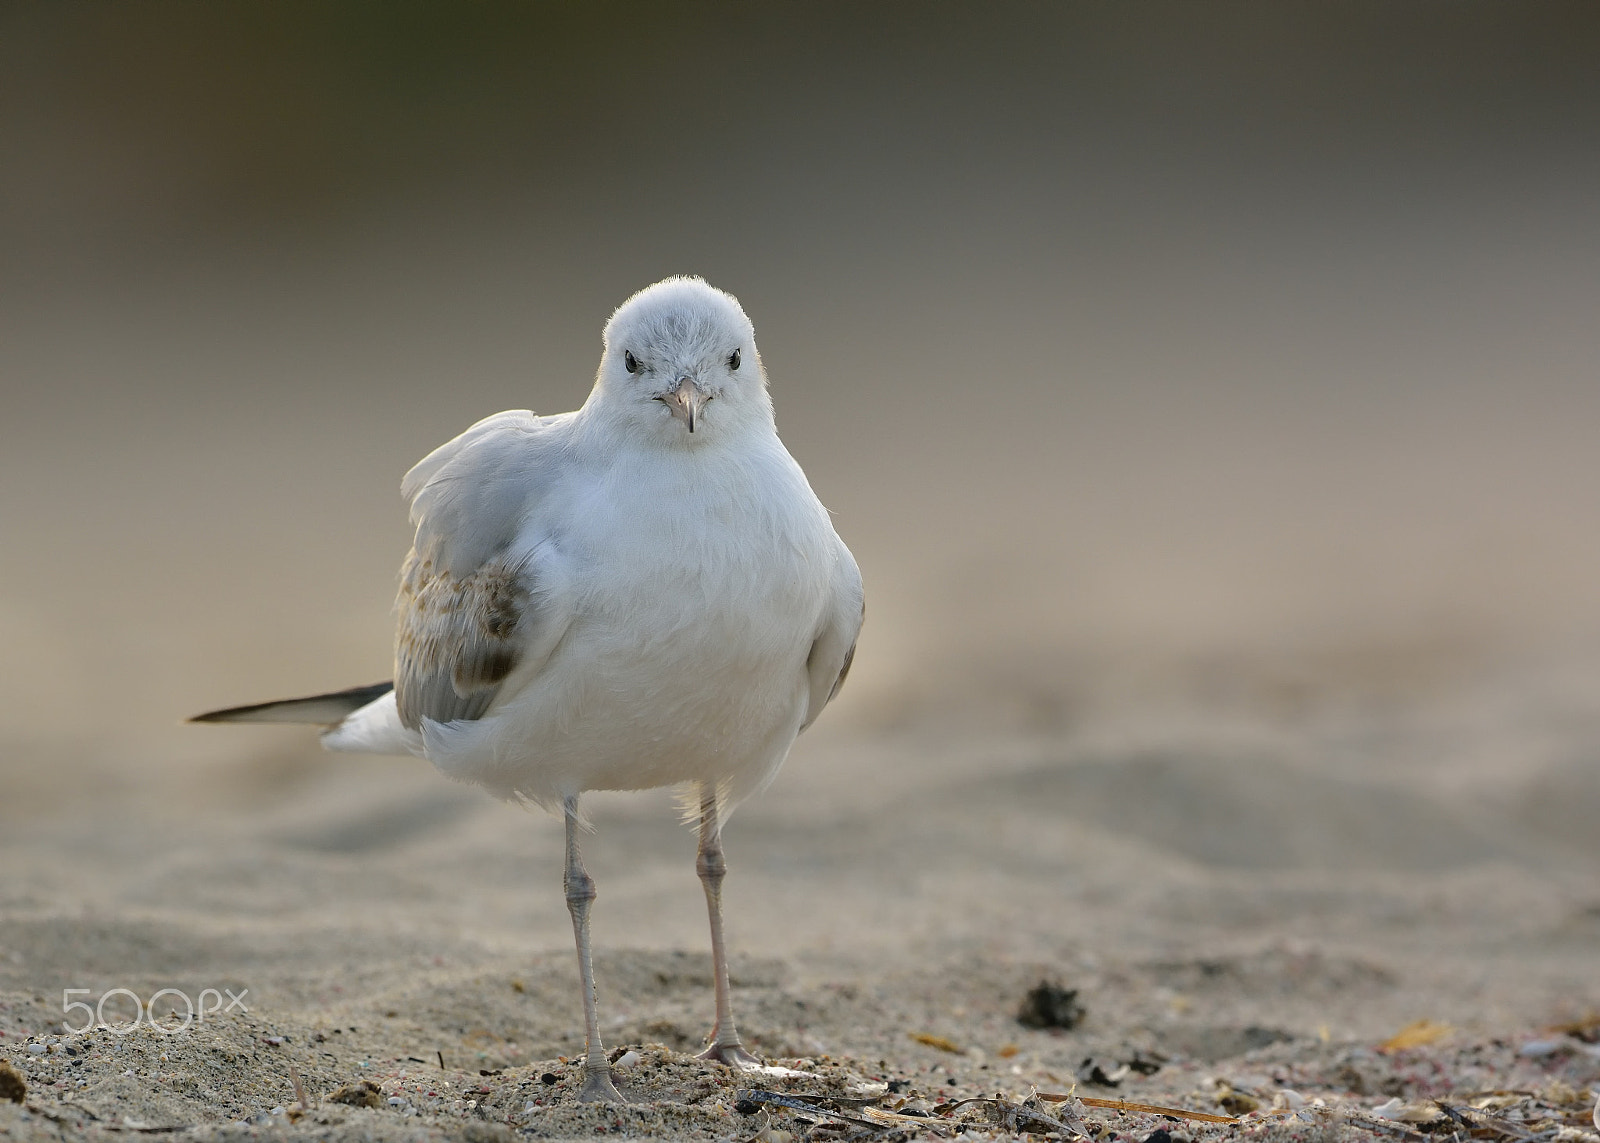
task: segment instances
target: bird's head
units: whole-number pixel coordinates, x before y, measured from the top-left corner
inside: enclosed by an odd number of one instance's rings
[[[634,431],[667,443],[686,445],[706,443],[773,423],[765,376],[753,338],[753,327],[735,298],[695,277],[673,277],[639,291],[617,309],[604,329],[604,350],[595,387],[610,417],[621,418]]]

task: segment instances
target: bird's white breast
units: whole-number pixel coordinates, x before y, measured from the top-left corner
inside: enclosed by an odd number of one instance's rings
[[[464,728],[456,750],[430,748],[428,755],[448,773],[543,802],[586,789],[635,789],[693,780],[728,781],[739,787],[757,787],[781,764],[804,716],[808,699],[806,660],[829,599],[838,543],[831,524],[794,461],[773,437],[771,447],[734,454],[712,448],[604,457],[576,468],[570,482],[518,539],[551,606],[570,618],[550,658],[511,691],[476,728]]]

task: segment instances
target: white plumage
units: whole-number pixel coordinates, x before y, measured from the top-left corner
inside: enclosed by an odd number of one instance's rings
[[[711,911],[719,1019],[707,1057],[747,1066],[728,1001],[720,918],[720,824],[730,807],[772,779],[799,733],[834,695],[849,667],[864,608],[860,572],[799,467],[779,440],[751,325],[735,299],[695,278],[672,278],[641,291],[621,306],[607,325],[598,377],[583,408],[554,417],[507,411],[481,421],[419,462],[402,481],[417,533],[401,575],[394,689],[373,688],[212,713],[205,721],[327,721],[330,708],[346,715],[322,735],[330,750],[422,754],[445,774],[505,797],[563,807],[568,821],[568,897],[574,912],[589,1027],[587,1098],[617,1098],[599,1042],[588,953],[588,903],[595,895],[578,857],[575,831],[580,793],[695,783],[701,830],[700,870]]]

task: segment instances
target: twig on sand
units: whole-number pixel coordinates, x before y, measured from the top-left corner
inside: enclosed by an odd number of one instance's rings
[[[294,1092],[302,1113],[309,1113],[311,1109],[300,1077],[297,1070],[291,1061],[288,1068]]]
[[[1038,1092],[1039,1098],[1052,1103],[1060,1103],[1076,1098],[1086,1106],[1103,1109],[1163,1115],[1176,1118],[1208,1123],[1231,1124],[1238,1122],[1238,1118],[1159,1105],[1074,1095],[1066,1093]]]

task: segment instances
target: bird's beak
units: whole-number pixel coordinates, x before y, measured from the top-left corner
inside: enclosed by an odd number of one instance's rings
[[[667,405],[673,417],[685,421],[689,432],[694,433],[701,410],[710,398],[691,377],[685,376],[679,379],[679,384],[677,389],[659,398]]]

